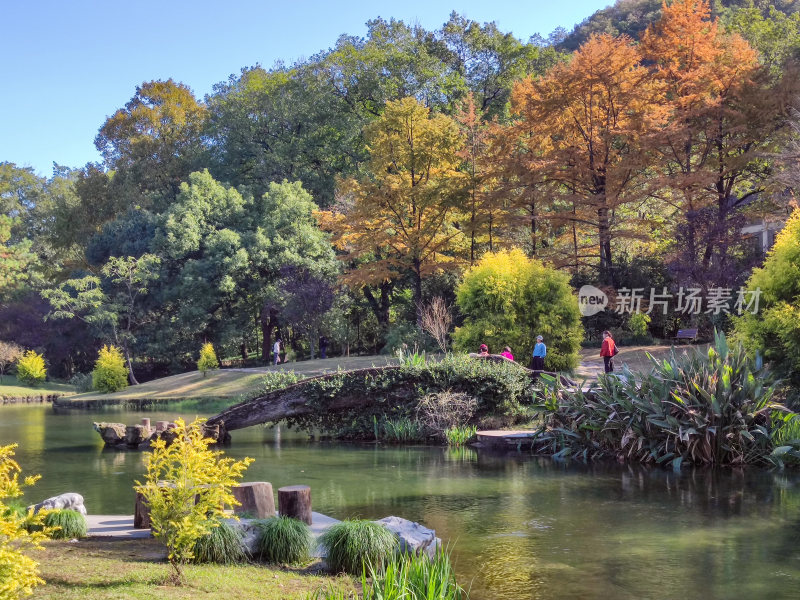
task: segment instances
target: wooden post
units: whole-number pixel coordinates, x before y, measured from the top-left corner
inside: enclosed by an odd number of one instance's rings
[[[141,493],[137,492],[136,495],[135,506],[134,521],[133,525],[135,529],[149,529],[151,526],[149,505]]]
[[[279,504],[279,512],[281,516],[286,516],[300,520],[311,526],[312,520],[311,493],[310,487],[305,485],[293,485],[279,488],[278,492]]]
[[[150,418],[142,418],[141,421],[141,425],[145,428],[149,430],[151,427],[151,422]]]
[[[272,485],[268,482],[246,482],[232,488],[233,495],[241,505],[234,507],[234,513],[238,515],[247,514],[251,518],[263,519],[275,516],[275,505]]]

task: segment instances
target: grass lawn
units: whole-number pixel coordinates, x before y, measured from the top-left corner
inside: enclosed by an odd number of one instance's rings
[[[234,399],[240,396],[254,391],[265,373],[274,370],[291,370],[309,377],[334,372],[340,369],[349,370],[392,364],[393,359],[387,356],[374,355],[363,357],[343,357],[313,360],[256,368],[222,369],[208,372],[206,377],[196,371],[162,378],[135,386],[130,386],[124,390],[108,394],[92,392],[72,396],[69,401],[100,401],[111,404],[119,402],[148,399],[177,401],[195,399]]]
[[[707,353],[708,344],[693,345],[683,344],[674,347],[660,345],[627,347],[619,345],[619,353],[614,359],[615,371],[620,371],[625,364],[632,371],[649,371],[652,364],[647,353],[660,360],[668,357],[673,348],[679,352],[691,351],[697,348]],[[599,345],[597,349],[583,349],[580,353],[581,364],[576,370],[576,378],[580,380],[585,378],[594,379],[599,374],[603,372],[603,360],[599,355],[600,350]]]
[[[216,598],[282,600],[304,600],[310,592],[330,585],[342,590],[355,590],[354,581],[348,577],[335,577],[324,574],[314,574],[311,569],[284,569],[255,565],[226,566],[212,565],[191,565],[186,567],[186,582],[184,586],[174,587],[165,583],[170,567],[165,561],[166,554],[162,545],[154,539],[119,540],[94,538],[73,543],[57,541],[47,541],[44,551],[33,553],[33,557],[40,562],[41,575],[47,584],[37,588],[30,598],[53,600],[167,599]]]
[[[6,375],[0,379],[0,397],[20,397],[37,396],[57,394],[74,394],[74,387],[68,384],[51,382],[44,382],[36,386],[29,386],[18,381],[16,376]]]

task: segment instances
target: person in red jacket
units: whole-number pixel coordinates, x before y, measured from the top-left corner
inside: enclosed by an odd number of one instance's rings
[[[609,373],[614,371],[613,358],[617,354],[616,347],[611,332],[607,330],[603,332],[603,340],[600,354],[604,361],[604,365],[605,373]]]

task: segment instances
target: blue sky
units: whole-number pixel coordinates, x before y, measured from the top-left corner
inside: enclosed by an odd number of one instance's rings
[[[0,160],[33,167],[39,175],[51,176],[53,161],[73,168],[100,159],[92,141],[104,120],[134,96],[136,86],[148,80],[173,78],[190,86],[199,98],[212,91],[212,86],[256,62],[269,67],[278,59],[290,63],[331,47],[341,33],[364,36],[366,20],[377,17],[396,18],[437,30],[454,10],[478,22],[495,21],[502,31],[510,31],[524,41],[537,32],[545,36],[560,25],[568,29],[598,9],[608,5],[610,0],[527,1],[413,0],[397,3],[299,1],[283,2],[249,0],[222,2],[171,0],[127,2],[76,0],[0,0],[4,23],[0,44],[3,60],[0,66]]]

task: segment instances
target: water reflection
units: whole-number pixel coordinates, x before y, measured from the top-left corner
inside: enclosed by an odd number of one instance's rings
[[[800,481],[794,472],[686,470],[682,473],[613,463],[570,464],[522,454],[498,454],[467,448],[395,447],[315,441],[286,428],[255,428],[235,432],[229,454],[256,458],[246,478],[271,481],[274,487],[302,482],[311,486],[315,509],[338,518],[352,517],[379,518],[392,514],[426,523],[451,545],[461,581],[471,584],[475,600],[587,598],[795,598],[800,596],[800,553],[796,550],[800,531]],[[65,491],[81,491],[91,512],[132,513],[132,483],[144,473],[141,452],[104,450],[90,423],[94,420],[118,420],[133,423],[143,416],[164,420],[175,418],[173,413],[55,414],[44,407],[2,408],[0,414],[0,443],[20,441],[19,459],[26,471],[43,473],[34,499]]]

